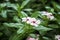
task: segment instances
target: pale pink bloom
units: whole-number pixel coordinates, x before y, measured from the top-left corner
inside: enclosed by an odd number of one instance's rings
[[[53,18],[55,17],[51,15],[47,15],[47,18],[51,20],[55,19]]]
[[[43,14],[41,15],[49,15],[48,12],[44,11],[40,12]]]
[[[38,26],[39,23],[40,25],[40,20],[35,20],[37,19],[33,18],[32,17],[31,22],[30,24],[36,27]]]
[[[44,15],[47,16],[48,19],[53,20],[54,18],[53,14],[52,13],[48,13],[48,12],[43,11],[41,12],[43,16]]]
[[[35,40],[35,38],[29,38],[26,40]]]
[[[60,40],[59,38],[58,40]]]
[[[28,24],[32,23],[31,22],[31,17],[27,17],[26,22]]]
[[[39,25],[35,23],[31,23],[31,25],[37,27]]]
[[[31,22],[30,24],[34,26],[38,26],[38,24],[36,24],[36,20],[37,19],[33,18],[32,17]]]
[[[27,22],[25,23],[29,24],[33,26],[37,26],[36,27],[41,23],[40,20],[36,20],[35,18],[28,17],[24,18],[26,17],[22,18],[22,22]]]
[[[36,38],[33,38],[29,36],[28,37],[26,40],[38,40],[39,38],[39,34],[36,34]]]
[[[60,40],[60,35],[56,35],[55,38],[56,39]]]
[[[40,24],[42,22],[40,20],[36,20],[36,24]]]
[[[31,18],[29,17],[24,17],[23,19],[22,17],[22,22],[25,22],[30,21]]]
[[[26,40],[35,40],[35,38],[33,38],[29,36],[28,36]]]

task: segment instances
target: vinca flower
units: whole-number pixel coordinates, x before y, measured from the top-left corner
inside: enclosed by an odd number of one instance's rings
[[[22,17],[22,22],[26,22],[26,23],[36,27],[41,23],[41,21],[34,18],[28,17],[24,17],[23,19]]]
[[[47,16],[48,19],[53,20],[54,18],[53,14],[52,13],[48,13],[48,12],[43,11],[41,12],[43,16],[44,15]]]
[[[36,34],[36,38],[35,38],[28,36],[26,40],[39,40],[39,34]]]
[[[56,35],[55,38],[56,39],[60,40],[60,35]]]
[[[33,38],[29,37],[29,38],[26,39],[28,40],[35,40],[35,38]]]

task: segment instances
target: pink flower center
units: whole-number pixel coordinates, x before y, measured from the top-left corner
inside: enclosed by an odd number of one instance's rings
[[[59,38],[60,40],[60,37]]]
[[[33,21],[31,22],[35,23],[37,22]]]

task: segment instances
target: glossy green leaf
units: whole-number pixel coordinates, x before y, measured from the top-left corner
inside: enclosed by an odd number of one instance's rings
[[[20,8],[22,9],[23,8],[28,4],[30,0],[27,0],[23,1],[23,2]]]

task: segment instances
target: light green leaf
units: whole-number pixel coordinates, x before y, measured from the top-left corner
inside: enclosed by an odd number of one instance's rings
[[[13,20],[19,23],[20,21],[20,19],[16,16],[14,16]]]
[[[7,11],[3,11],[2,10],[1,15],[3,18],[7,18]]]
[[[21,14],[22,17],[27,17],[28,15],[23,11],[21,11],[22,16]]]
[[[60,27],[56,24],[51,24],[47,26],[50,26],[48,27],[54,28],[58,28]]]
[[[48,28],[43,26],[37,26],[39,27],[34,27],[35,30],[43,31],[47,31],[52,30],[52,28]]]
[[[25,30],[24,31],[23,27],[21,27],[17,30],[17,34],[23,33]]]
[[[4,26],[11,27],[19,28],[23,26],[23,24],[19,23],[3,23]]]
[[[53,12],[54,12],[54,9],[48,6],[44,7],[48,10],[46,11]]]
[[[26,6],[30,0],[27,0],[23,1],[23,2],[21,6],[21,9],[24,8],[25,4]]]
[[[24,11],[29,11],[29,12],[34,10],[30,9],[24,9]]]
[[[32,13],[31,16],[32,17],[33,17],[37,18],[39,14],[37,10],[36,12]]]
[[[4,33],[0,32],[0,36],[4,35],[2,34]]]

